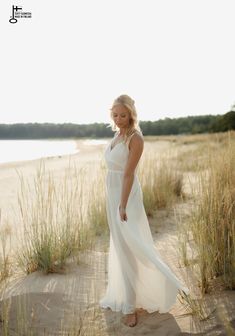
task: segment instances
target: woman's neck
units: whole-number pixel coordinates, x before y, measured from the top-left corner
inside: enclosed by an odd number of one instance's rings
[[[118,135],[123,136],[125,135],[127,130],[125,129],[121,129],[123,130],[119,130]]]

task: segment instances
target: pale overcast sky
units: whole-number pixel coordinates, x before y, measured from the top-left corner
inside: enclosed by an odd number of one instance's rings
[[[139,120],[156,120],[167,117],[171,118],[191,115],[222,114],[230,110],[231,106],[235,101],[235,47],[234,43],[235,25],[235,0],[86,0],[82,1],[40,0],[5,1],[1,4],[0,19],[1,36],[0,41],[0,82],[1,86],[0,103],[0,123],[34,122],[77,123],[109,122],[109,109],[114,99],[121,94],[128,94],[135,100]],[[23,7],[23,12],[32,11],[32,19],[19,19],[16,24],[9,23],[12,4]]]

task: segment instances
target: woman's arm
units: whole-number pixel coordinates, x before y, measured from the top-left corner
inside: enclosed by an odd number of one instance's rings
[[[132,186],[134,179],[134,172],[137,165],[142,154],[144,145],[144,141],[142,136],[136,133],[136,134],[132,136],[130,143],[130,147],[128,159],[124,172],[121,196],[120,209],[120,213],[121,219],[122,219],[126,220],[127,218],[125,213],[125,209],[127,204],[128,199]]]

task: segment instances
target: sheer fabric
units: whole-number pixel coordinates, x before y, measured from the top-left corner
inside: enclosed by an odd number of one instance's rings
[[[121,221],[119,213],[119,206],[121,197],[123,173],[128,158],[129,148],[129,143],[119,142],[111,149],[111,141],[106,149],[104,154],[106,163],[108,170],[106,177],[106,208],[107,216],[110,232],[110,241],[108,263],[108,282],[105,295],[99,301],[100,307],[105,308],[111,308],[112,311],[120,311],[124,314],[132,313],[137,308],[142,308],[146,310],[150,313],[156,311],[163,313],[167,312],[175,302],[179,289],[184,290],[188,294],[190,289],[186,288],[162,259],[154,244],[143,202],[143,196],[141,187],[136,173],[139,163],[136,168],[132,187],[126,207],[127,221]]]

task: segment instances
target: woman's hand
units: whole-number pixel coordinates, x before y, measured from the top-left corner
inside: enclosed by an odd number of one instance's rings
[[[127,219],[126,208],[120,205],[119,206],[119,212],[121,221],[127,221]]]

